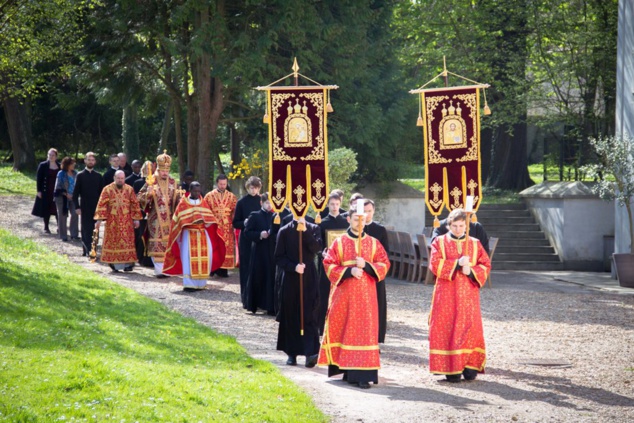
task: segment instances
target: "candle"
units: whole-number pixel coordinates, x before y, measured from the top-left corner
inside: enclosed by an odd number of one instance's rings
[[[465,211],[470,213],[473,212],[474,198],[474,196],[468,196],[470,195],[466,196],[466,200]]]

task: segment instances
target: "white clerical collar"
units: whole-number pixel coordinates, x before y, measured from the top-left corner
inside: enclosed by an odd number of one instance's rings
[[[198,199],[194,199],[190,197],[189,197],[188,201],[189,199],[190,204],[195,205],[197,205],[201,203],[202,199],[199,197]]]

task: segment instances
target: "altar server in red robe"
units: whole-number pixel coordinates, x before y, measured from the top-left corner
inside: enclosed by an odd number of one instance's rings
[[[478,373],[484,373],[486,354],[480,307],[479,289],[484,285],[491,268],[489,258],[479,240],[473,237],[466,238],[466,213],[461,209],[454,209],[447,217],[449,232],[434,239],[431,248],[430,269],[437,276],[429,319],[430,373],[445,375],[448,381],[454,383],[460,382],[462,376],[467,380],[474,380]]]
[[[337,238],[329,248],[323,262],[325,271],[331,283],[330,299],[319,356],[318,365],[328,366],[328,375],[332,376],[343,373],[345,380],[364,389],[370,388],[369,382],[378,383],[378,370],[380,366],[378,338],[378,309],[376,284],[385,278],[390,266],[387,254],[378,240],[362,232],[363,212],[363,201],[359,210],[353,209],[347,214],[350,227],[347,233]],[[358,250],[358,238],[361,229],[361,251]]]
[[[190,187],[190,195],[182,197],[173,214],[163,269],[163,273],[170,275],[183,275],[183,286],[185,291],[195,291],[204,289],[210,272],[215,271],[223,264],[225,252],[224,243],[217,233],[217,222],[208,205],[201,195],[201,185],[197,182],[191,182]]]

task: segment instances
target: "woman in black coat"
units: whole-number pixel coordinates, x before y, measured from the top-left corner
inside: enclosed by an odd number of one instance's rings
[[[37,194],[32,212],[32,215],[43,218],[44,224],[44,232],[50,234],[49,224],[50,216],[53,215],[57,218],[57,211],[54,199],[54,191],[57,174],[60,169],[60,164],[57,158],[58,154],[56,149],[52,148],[48,152],[48,159],[39,164],[36,176],[37,190]]]

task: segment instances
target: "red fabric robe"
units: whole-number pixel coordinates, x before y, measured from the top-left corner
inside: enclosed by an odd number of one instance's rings
[[[323,262],[325,271],[331,283],[330,297],[323,338],[318,361],[319,366],[334,365],[343,370],[371,370],[380,368],[378,337],[378,309],[376,283],[384,279],[390,266],[388,256],[379,241],[367,235],[362,236],[361,255],[377,275],[378,279],[365,272],[360,279],[350,277],[342,279],[347,268],[355,267],[359,254],[357,250],[358,242],[347,233],[336,239],[328,250]]]
[[[143,186],[137,195],[140,204],[147,216],[147,224],[145,238],[147,242],[147,249],[149,257],[153,257],[155,262],[159,263],[163,263],[169,237],[171,218],[180,198],[178,191],[178,186],[174,179],[170,177],[163,181],[156,173],[153,188],[153,194],[149,196],[147,184]]]
[[[137,261],[133,221],[143,219],[134,189],[125,183],[121,189],[117,188],[114,182],[105,187],[101,193],[94,217],[95,220],[105,220],[105,226],[104,237],[102,245],[101,262],[114,264],[121,263],[133,263]]]
[[[238,266],[237,257],[237,251],[236,247],[239,231],[234,232],[232,224],[234,216],[237,200],[236,196],[232,193],[226,190],[222,192],[215,188],[204,197],[218,223],[218,233],[220,237],[224,242],[226,251],[224,262],[221,267],[224,269],[232,269]]]
[[[461,374],[465,368],[476,370],[483,373],[486,361],[486,354],[480,307],[479,290],[485,283],[491,267],[489,258],[479,241],[475,238],[469,238],[468,245],[465,239],[454,239],[449,233],[434,239],[431,246],[430,269],[437,276],[429,319],[430,372],[435,374],[450,375]],[[459,257],[468,255],[474,279],[463,274],[458,262]]]
[[[163,274],[174,275],[183,275],[183,269],[178,241],[184,229],[190,231],[190,269],[185,272],[193,279],[207,279],[210,272],[217,270],[223,264],[225,253],[224,243],[217,233],[217,223],[204,198],[199,205],[192,205],[189,197],[184,197],[180,201],[173,215],[163,270]],[[209,264],[209,255],[204,234],[206,232],[209,236],[212,246],[212,260]],[[199,237],[193,236],[193,232],[199,232]],[[205,242],[195,242],[196,238]]]

